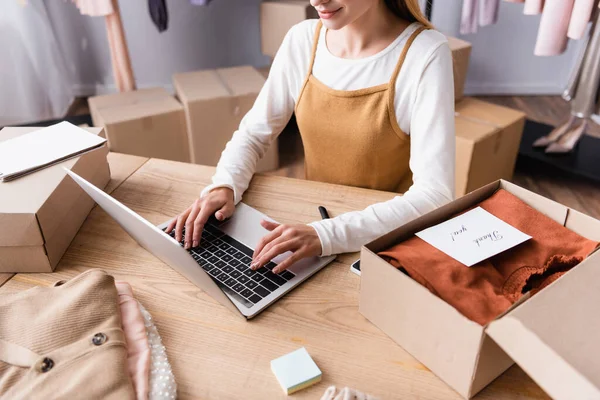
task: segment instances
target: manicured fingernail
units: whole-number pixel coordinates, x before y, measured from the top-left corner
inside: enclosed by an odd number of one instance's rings
[[[185,244],[185,249],[189,249],[190,245],[189,247],[189,242],[186,241]]]
[[[197,240],[193,242],[193,247],[198,247],[198,241]]]
[[[253,262],[250,267],[250,268],[254,270],[258,267],[259,263],[260,262]]]
[[[224,220],[223,219],[223,214],[219,212],[216,213],[216,218],[220,221]]]

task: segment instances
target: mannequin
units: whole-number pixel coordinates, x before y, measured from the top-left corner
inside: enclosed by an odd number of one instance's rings
[[[570,79],[567,88],[563,94],[563,98],[571,104],[571,115],[567,121],[553,130],[547,135],[536,140],[532,146],[537,147],[546,147],[545,153],[568,153],[572,151],[586,130],[594,113],[598,113],[598,89],[600,85],[600,12],[595,11],[594,22],[587,40]]]

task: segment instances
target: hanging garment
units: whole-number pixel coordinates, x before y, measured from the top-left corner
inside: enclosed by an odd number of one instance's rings
[[[37,287],[21,292],[0,296],[0,397],[8,399],[43,399],[66,398],[115,399],[135,399],[134,389],[127,370],[127,348],[119,311],[118,296],[113,277],[102,271],[91,269],[64,283],[59,281],[54,287]]]
[[[160,33],[168,29],[168,13],[166,4],[166,0],[148,0],[148,7],[151,18]]]
[[[541,14],[544,8],[544,2],[547,0],[525,0],[524,2],[524,6],[523,13],[526,15],[536,15]],[[554,0],[549,0],[552,1]]]
[[[104,16],[110,50],[114,78],[117,89],[121,92],[135,90],[135,82],[128,49],[121,19],[117,0],[71,0],[77,5],[82,15],[97,16]]]
[[[546,0],[544,6],[540,23],[534,54],[538,56],[552,56],[562,54],[566,49],[568,39],[567,34],[574,2],[574,0]]]
[[[500,3],[500,0],[464,0],[462,9],[460,29],[460,34],[472,34],[477,32],[479,26],[486,26],[495,24],[497,21]]]
[[[479,26],[486,26],[495,24],[497,22],[500,4],[500,0],[480,0],[480,3],[478,7],[479,15]]]
[[[312,73],[322,23],[320,20],[317,24],[308,72],[296,104],[295,113],[305,152],[305,169],[307,179],[330,183],[404,193],[412,184],[412,175],[409,167],[410,153],[410,137],[401,131],[394,113],[389,111],[395,109],[393,104],[396,80],[408,51],[414,40],[425,28],[421,27],[414,32],[406,43],[389,83],[364,89],[345,91],[334,90],[317,80]],[[336,116],[335,120],[314,119],[314,115],[321,115],[324,109],[328,114]],[[339,164],[341,160],[362,160],[358,162]],[[394,164],[388,161],[395,160]]]
[[[478,0],[463,0],[460,28],[460,33],[464,35],[465,34],[472,34],[477,32],[478,24],[477,16],[478,10]]]
[[[576,89],[571,104],[571,114],[581,118],[590,118],[597,108],[598,91],[600,86],[600,13],[596,13],[596,17],[591,34],[581,65],[579,75],[579,81],[582,84],[577,84]]]
[[[524,233],[530,235],[532,239],[469,268],[415,236],[379,254],[392,265],[405,271],[409,276],[462,313],[466,317],[482,325],[487,324],[509,308],[527,292],[534,294],[585,259],[599,244],[573,232],[529,206],[512,194],[502,189],[477,205]]]
[[[0,64],[0,126],[14,126],[35,121],[63,118],[74,98],[71,78],[66,59],[55,34],[50,16],[47,11],[47,6],[42,0],[30,0],[25,7],[15,1],[2,2],[0,14],[0,52],[3,56],[3,60]]]
[[[575,1],[569,25],[568,33],[568,37],[572,39],[581,39],[584,35],[589,22],[592,16],[592,11],[593,11],[596,0],[575,0]]]
[[[130,285],[125,282],[115,282],[119,298],[119,305],[121,313],[122,326],[125,334],[127,345],[127,362],[129,374],[138,400],[144,400],[148,399],[149,390],[150,360],[151,357],[149,343],[143,316],[138,303],[133,296],[133,292]]]

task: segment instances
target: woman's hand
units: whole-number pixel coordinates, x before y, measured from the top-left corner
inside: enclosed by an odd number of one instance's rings
[[[184,245],[185,249],[196,247],[200,244],[200,240],[204,226],[213,213],[218,221],[222,221],[232,215],[235,209],[234,198],[234,192],[229,188],[220,187],[210,191],[204,198],[196,200],[191,206],[178,216],[171,221],[166,229],[166,233],[170,233],[175,227],[175,238],[178,242],[182,240],[182,232],[184,225],[186,231]]]
[[[261,225],[271,232],[262,238],[257,246],[253,255],[253,261],[251,265],[251,269],[256,270],[269,262],[275,257],[288,251],[294,252],[291,256],[279,264],[273,269],[273,273],[279,273],[285,270],[298,261],[306,257],[317,256],[322,253],[321,242],[314,228],[310,226],[301,224],[284,225],[262,220]]]

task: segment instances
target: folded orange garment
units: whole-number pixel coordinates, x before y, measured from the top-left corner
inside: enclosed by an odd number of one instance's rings
[[[534,209],[507,191],[501,189],[477,205],[509,224],[532,237],[532,239],[469,268],[415,236],[379,254],[392,265],[403,270],[413,279],[429,289],[433,293],[447,302],[468,318],[482,325],[487,324],[507,309],[525,293],[529,291],[533,294],[557,279],[567,271],[579,263],[597,247],[599,243],[587,239],[570,230]]]

